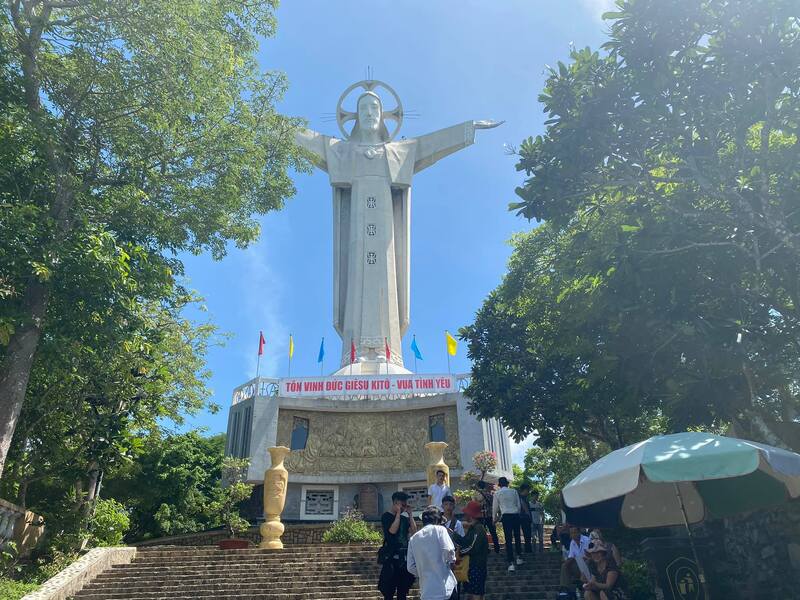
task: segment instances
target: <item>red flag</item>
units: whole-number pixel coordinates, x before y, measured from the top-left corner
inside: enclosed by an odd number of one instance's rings
[[[390,360],[391,356],[391,351],[388,345],[388,341],[386,337],[385,340],[385,354],[387,362]]]
[[[350,360],[352,365],[356,360],[356,347],[353,340],[351,339]]]
[[[259,339],[259,343],[258,354],[259,356],[263,355],[263,349],[266,341],[263,335],[263,332],[260,331]]]

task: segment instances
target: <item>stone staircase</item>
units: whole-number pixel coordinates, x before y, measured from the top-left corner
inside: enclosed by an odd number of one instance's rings
[[[204,599],[303,600],[382,600],[376,586],[380,566],[375,561],[377,547],[337,545],[309,546],[297,545],[279,551],[255,549],[221,551],[213,547],[157,547],[141,549],[132,563],[114,566],[103,572],[75,596],[72,600],[200,600]],[[517,567],[516,572],[508,573],[503,553],[490,555],[486,600],[547,600],[555,598],[558,588],[560,553],[546,551],[540,554],[523,554],[525,564]],[[416,584],[408,598],[419,599]]]

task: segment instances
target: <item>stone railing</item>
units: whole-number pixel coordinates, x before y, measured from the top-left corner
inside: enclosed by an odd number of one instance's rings
[[[130,547],[106,547],[92,549],[88,553],[47,581],[34,592],[26,595],[21,600],[65,600],[79,591],[89,582],[102,572],[116,564],[130,563],[136,555],[136,548]]]
[[[25,511],[20,507],[4,500],[0,499],[0,547],[4,546],[9,542],[13,540],[16,527],[17,521],[25,516]]]
[[[40,516],[34,513],[7,501],[0,499],[0,548],[7,546],[12,540],[16,545],[16,553],[22,557],[26,557],[36,545],[44,532],[44,521]]]

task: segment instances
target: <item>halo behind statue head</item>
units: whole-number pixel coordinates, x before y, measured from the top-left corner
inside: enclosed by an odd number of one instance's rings
[[[396,107],[388,110],[384,108],[382,114],[381,130],[386,132],[387,139],[384,141],[389,142],[395,138],[399,131],[403,121],[403,111],[402,104],[398,95],[388,84],[377,80],[363,80],[349,86],[341,95],[337,104],[337,123],[344,139],[349,139],[354,131],[348,132],[344,125],[350,121],[357,121],[358,116],[357,112],[349,111],[343,108],[342,104],[353,90],[360,88],[367,92],[374,92],[376,88],[380,87],[384,89],[392,95],[396,103]],[[395,126],[392,131],[389,131],[385,123],[386,118],[395,121]]]

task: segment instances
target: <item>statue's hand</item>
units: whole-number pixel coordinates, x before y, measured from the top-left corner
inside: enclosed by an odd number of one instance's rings
[[[497,127],[503,124],[505,121],[482,120],[473,121],[473,126],[477,129],[489,129]]]

